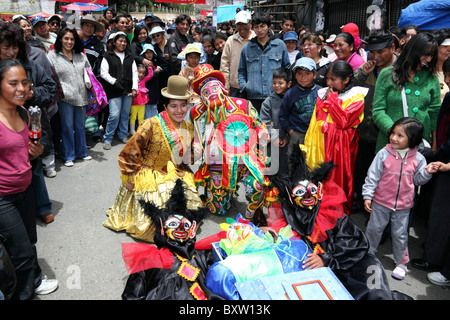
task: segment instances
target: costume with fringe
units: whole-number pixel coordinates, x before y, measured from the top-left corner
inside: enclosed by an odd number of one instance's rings
[[[220,94],[221,100],[219,104],[210,101],[209,107],[203,101],[191,110],[191,121],[194,125],[195,137],[195,144],[201,145],[202,153],[201,165],[195,176],[195,182],[206,189],[206,202],[212,213],[224,215],[231,205],[231,201],[238,187],[239,181],[244,183],[247,206],[245,215],[246,219],[252,219],[257,209],[264,205],[267,200],[265,196],[270,182],[265,175],[268,158],[265,155],[265,149],[261,147],[259,139],[262,131],[267,130],[259,118],[257,111],[253,107],[250,101],[244,99],[228,97],[224,87],[225,80],[221,72],[213,69],[210,65],[205,64],[196,68],[195,73],[196,78],[193,83],[193,90],[205,99],[200,88],[208,88],[209,82],[218,83],[222,88]]]
[[[165,110],[158,115],[144,121],[137,130],[136,134],[132,136],[118,156],[119,165],[122,183],[120,187],[114,204],[106,213],[109,218],[102,224],[106,227],[116,231],[124,230],[133,237],[144,241],[153,242],[155,227],[149,216],[145,216],[139,200],[150,201],[156,205],[163,206],[168,199],[177,179],[181,178],[187,186],[186,196],[188,200],[188,208],[195,209],[203,205],[198,195],[193,176],[187,165],[191,159],[191,143],[193,135],[193,127],[183,121],[179,129],[175,128]],[[129,191],[126,187],[127,182],[134,184],[134,191]]]

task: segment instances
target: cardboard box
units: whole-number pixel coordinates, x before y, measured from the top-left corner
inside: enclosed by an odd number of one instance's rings
[[[315,269],[274,276],[260,278],[260,279],[239,282],[235,284],[243,300],[354,300],[350,294],[335,275],[330,268],[324,267]]]

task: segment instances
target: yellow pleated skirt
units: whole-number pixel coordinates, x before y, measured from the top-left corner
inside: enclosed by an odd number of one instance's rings
[[[187,208],[194,210],[203,205],[194,183],[194,175],[189,172],[179,172],[170,161],[167,166],[168,172],[166,173],[146,168],[140,171],[135,177],[135,186],[133,191],[127,190],[125,186],[128,177],[122,176],[122,183],[117,194],[114,205],[106,212],[107,218],[103,223],[104,226],[115,231],[125,231],[134,238],[152,243],[155,231],[155,225],[145,213],[139,202],[141,200],[149,201],[160,207],[164,207],[166,201],[170,198],[171,192],[175,185],[177,178],[181,179],[185,182],[187,203]]]

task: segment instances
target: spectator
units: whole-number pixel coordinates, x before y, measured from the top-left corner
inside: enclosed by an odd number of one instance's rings
[[[357,197],[355,204],[358,208],[362,208],[362,202],[361,193],[363,183],[370,165],[375,155],[376,144],[378,133],[378,129],[373,122],[372,113],[372,109],[375,87],[379,73],[384,69],[394,64],[397,58],[395,54],[395,38],[389,31],[381,30],[374,30],[369,34],[367,46],[369,53],[369,60],[354,72],[355,83],[369,89],[364,101],[364,118],[362,123],[358,126],[359,138],[359,142],[357,163],[355,171],[355,190]]]
[[[106,35],[109,28],[109,22],[105,19],[102,18],[95,20],[103,26],[103,29],[100,31],[96,31],[95,34],[96,38],[103,44],[104,52],[108,51],[107,50],[107,47],[106,42],[107,44],[107,39]]]
[[[104,20],[105,18],[108,22],[110,27],[112,28],[116,14],[113,10],[113,9],[109,7],[105,10],[104,10],[103,14]]]
[[[219,70],[220,70],[220,63],[225,45],[228,38],[227,36],[221,33],[214,33],[213,36],[214,51],[212,55],[213,59],[213,64],[214,69]]]
[[[152,65],[151,61],[148,60],[144,58],[141,54],[142,51],[145,44],[150,44],[151,42],[148,37],[148,33],[146,28],[144,26],[138,25],[137,25],[134,30],[134,34],[130,49],[134,59],[137,65],[142,64],[146,68],[151,66]]]
[[[297,84],[288,91],[283,98],[279,118],[282,129],[290,136],[287,153],[288,158],[292,153],[294,148],[300,144],[304,144],[305,135],[308,129],[318,95],[318,90],[322,88],[314,83],[314,79],[316,76],[316,64],[314,60],[308,57],[304,57],[297,60],[293,69],[293,73],[296,79]]]
[[[49,32],[53,33],[53,34],[57,35],[61,29],[61,23],[62,21],[59,15],[54,15],[49,18],[48,18],[47,22],[49,27]]]
[[[163,29],[165,28],[165,24],[159,17],[155,16],[154,15],[146,25],[149,31],[148,30],[149,34],[153,28],[158,27],[162,28]]]
[[[35,37],[43,43],[46,53],[48,53],[51,47],[55,42],[56,38],[56,34],[52,33],[50,33],[48,24],[46,20],[41,16],[36,16],[32,18],[31,22],[33,30],[35,33]]]
[[[220,65],[220,70],[223,74],[226,80],[226,87],[229,88],[229,97],[239,97],[244,98],[244,94],[240,93],[238,77],[238,68],[240,60],[240,56],[243,46],[251,40],[256,35],[252,29],[251,18],[250,12],[243,10],[236,14],[235,20],[237,32],[228,38],[225,44]]]
[[[261,121],[265,124],[270,135],[270,139],[272,147],[268,149],[272,152],[275,151],[276,153],[267,154],[269,156],[273,155],[274,157],[271,161],[271,166],[275,165],[274,160],[276,158],[276,154],[278,154],[278,171],[274,173],[282,177],[288,176],[289,172],[287,170],[288,166],[287,147],[289,140],[289,136],[283,129],[280,123],[280,119],[279,115],[281,110],[282,100],[288,90],[291,86],[291,72],[289,69],[279,68],[273,72],[273,92],[263,102],[260,113]]]
[[[29,94],[29,83],[26,72],[17,60],[9,59],[0,60],[1,97],[0,110],[1,108],[0,127],[1,135],[5,139],[0,145],[0,160],[1,164],[0,185],[0,234],[4,245],[15,267],[15,272],[17,280],[15,292],[12,299],[27,300],[33,299],[35,293],[40,294],[47,294],[53,292],[58,286],[58,280],[48,280],[42,278],[42,271],[39,265],[36,248],[37,237],[36,226],[36,219],[31,182],[32,176],[30,160],[38,157],[43,152],[43,146],[38,142],[30,142],[26,122],[28,118],[26,110],[20,107],[25,103],[25,99]]]
[[[298,41],[298,37],[295,31],[295,25],[296,19],[295,15],[291,14],[285,14],[287,15],[283,15],[282,21],[280,24],[281,29],[280,32],[274,34],[274,37],[283,40],[287,32],[292,31],[296,34],[296,38]]]
[[[214,52],[216,51],[213,43],[213,39],[211,35],[207,35],[202,38],[201,44],[202,43],[203,50],[206,57],[206,61],[205,63],[212,65],[215,70],[218,70],[218,66],[220,70],[220,60],[215,59]],[[226,37],[223,33],[219,32],[216,34],[220,34],[224,37]]]
[[[438,43],[438,55],[436,69],[438,78],[439,78],[441,89],[441,100],[442,102],[447,92],[449,92],[449,87],[445,83],[444,78],[445,78],[443,70],[443,65],[446,60],[450,57],[450,29],[440,29],[433,31],[433,35]]]
[[[433,177],[432,190],[429,203],[430,211],[428,221],[427,230],[422,258],[411,260],[411,265],[415,268],[430,272],[427,276],[432,283],[439,285],[450,285],[449,265],[450,243],[450,216],[447,211],[450,206],[448,194],[450,183],[450,148],[450,93],[447,93],[441,107],[437,124],[437,145],[438,149],[433,157],[433,161],[437,161],[441,162],[439,169],[440,172]],[[446,85],[450,87],[450,57],[444,62],[443,69]]]
[[[158,84],[159,88],[167,87],[167,81],[171,74],[170,64],[169,59],[169,55],[168,40],[164,36],[164,30],[160,27],[155,27],[150,34],[154,42],[154,49],[156,53],[155,59],[158,65],[161,69],[158,75]],[[155,94],[159,97],[157,100],[158,108],[158,112],[164,111],[164,107],[161,102],[162,98],[161,92],[158,88],[158,90]]]
[[[144,18],[144,22],[143,20],[145,27],[146,27],[149,34],[150,34],[151,30],[150,25],[150,23],[154,15],[151,13],[146,13],[145,17]]]
[[[104,53],[104,47],[102,43],[95,37],[95,33],[99,33],[103,31],[104,28],[103,25],[95,20],[92,15],[89,14],[82,17],[80,21],[80,24],[82,32],[82,36],[81,40],[84,48],[85,53],[88,59],[92,69],[94,73],[94,75],[99,76],[100,70],[100,66],[101,58]]]
[[[192,36],[188,36],[187,33],[191,24],[191,18],[185,14],[181,14],[175,19],[176,31],[171,36],[168,40],[167,46],[168,44],[169,57],[171,73],[173,75],[178,75],[181,70],[181,61],[177,58],[179,53],[190,43],[194,43],[193,42]]]
[[[316,34],[311,33],[302,38],[301,47],[303,56],[311,58],[315,61],[316,65],[317,73],[314,82],[322,87],[326,86],[325,74],[329,65],[330,61],[329,59],[321,55],[321,51],[323,44],[323,42],[320,37]]]
[[[24,106],[26,107],[39,105],[42,111],[41,120],[41,127],[42,135],[40,142],[44,148],[45,156],[54,153],[52,138],[52,133],[47,109],[55,97],[55,83],[47,73],[45,69],[34,60],[29,59],[26,43],[23,36],[22,30],[14,24],[0,22],[0,59],[18,59],[21,63],[26,72],[28,78],[32,83],[32,89],[26,99]],[[43,166],[43,157],[38,157],[31,162],[32,166],[32,188],[35,194],[36,214],[39,217],[46,223],[52,222],[54,218],[51,212],[52,204],[49,198],[44,177]],[[44,56],[46,60],[42,61],[49,63],[47,57],[39,49],[35,49]],[[12,49],[17,47],[17,50]]]
[[[152,117],[158,114],[158,106],[160,99],[160,94],[158,78],[159,73],[161,73],[162,69],[158,64],[156,51],[154,49],[153,45],[149,44],[145,44],[141,54],[144,58],[152,62],[151,68],[153,75],[149,81],[147,81],[145,86],[148,91],[148,101],[145,106],[145,111],[144,118],[147,119]]]
[[[341,33],[337,35],[335,40],[333,49],[335,53],[338,60],[343,60],[351,65],[353,70],[355,70],[365,63],[364,59],[357,53],[355,45],[354,38],[350,33]]]
[[[289,68],[290,66],[289,56],[285,45],[282,40],[274,38],[274,39],[269,38],[268,33],[271,22],[269,15],[263,15],[256,13],[252,18],[252,23],[256,36],[242,48],[238,71],[238,76],[240,91],[241,93],[245,91],[249,100],[251,101],[257,111],[259,112],[263,101],[272,91],[272,79],[273,71],[280,67]]]
[[[298,53],[299,55],[299,50],[297,50],[298,42],[297,34],[293,31],[288,31],[284,36],[282,40],[283,40],[286,46],[288,53],[291,66],[296,60]]]
[[[62,139],[62,143],[61,158],[65,161],[64,165],[68,167],[73,167],[75,159],[80,158],[91,161],[92,157],[88,155],[86,144],[85,129],[86,107],[88,103],[88,96],[84,78],[85,72],[85,68],[91,68],[90,64],[87,58],[83,53],[83,45],[75,29],[64,28],[59,34],[56,40],[54,50],[49,52],[48,57],[59,77],[64,93],[64,99],[58,103],[58,107],[61,121]]]
[[[424,139],[429,142],[433,150],[436,150],[435,130],[440,106],[440,89],[439,80],[435,74],[438,51],[438,44],[431,34],[423,32],[412,38],[405,46],[395,64],[382,70],[379,75],[376,83],[372,111],[373,121],[379,130],[375,152],[377,152],[388,143],[388,132],[395,121],[405,116],[403,109],[402,92],[401,88],[405,89],[408,111],[408,116],[414,117],[424,125]]]
[[[124,32],[117,32],[114,36],[112,44],[112,50],[106,52],[101,64],[101,82],[108,98],[109,104],[109,115],[103,138],[103,150],[111,150],[111,143],[116,129],[118,129],[117,136],[124,144],[128,141],[127,137],[129,120],[132,98],[137,95],[138,86],[137,67],[128,45],[128,38]]]
[[[419,33],[419,29],[417,26],[413,25],[408,25],[403,28],[404,32],[406,35],[406,39],[405,44],[413,37]]]
[[[398,26],[393,26],[388,29],[394,36],[396,38],[395,43],[395,50],[396,54],[400,54],[404,45],[406,42],[406,34],[402,27]]]

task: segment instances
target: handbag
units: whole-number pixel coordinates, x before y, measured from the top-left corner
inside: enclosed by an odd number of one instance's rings
[[[93,72],[90,68],[85,68],[85,72],[88,76],[90,80],[91,86],[88,90],[88,97],[89,101],[88,105],[86,109],[86,116],[92,116],[98,113],[103,110],[108,103],[107,97],[102,85],[95,76]]]
[[[88,116],[86,117],[85,126],[85,133],[88,135],[94,134],[94,133],[98,132],[99,128],[96,120],[94,116]]]

